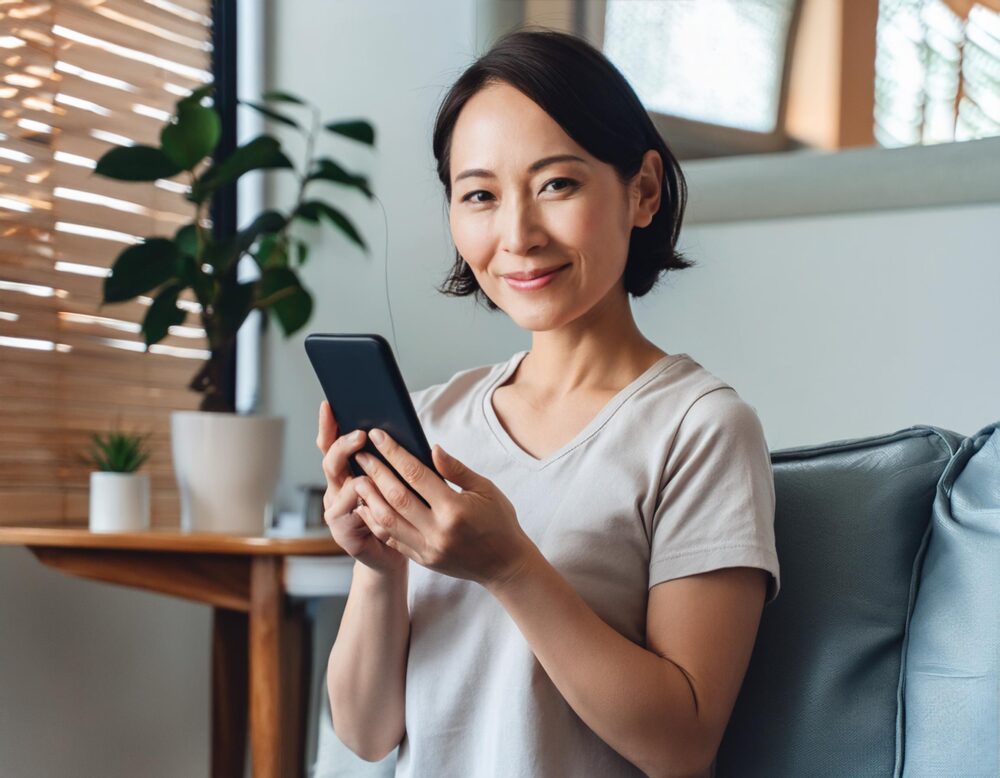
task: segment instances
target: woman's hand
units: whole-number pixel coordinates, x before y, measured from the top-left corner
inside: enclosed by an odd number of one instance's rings
[[[377,458],[362,453],[357,459],[368,477],[359,479],[355,487],[368,506],[357,510],[377,539],[417,563],[442,574],[474,581],[483,585],[501,584],[516,575],[536,548],[519,524],[514,507],[496,485],[449,455],[437,444],[432,451],[434,466],[443,477],[463,489],[457,493],[439,476],[382,431],[372,428],[369,435],[381,454],[405,480],[405,485]],[[428,501],[430,509],[410,492],[410,487]]]
[[[348,458],[365,445],[365,431],[358,430],[350,435],[337,437],[337,425],[328,402],[324,400],[320,405],[317,440],[317,446],[323,454],[323,469],[327,483],[327,489],[324,495],[324,519],[337,543],[351,556],[374,570],[384,573],[395,573],[405,569],[408,560],[397,551],[384,544],[371,532],[363,519],[357,514],[358,496],[356,488],[361,478],[351,476],[348,467]]]

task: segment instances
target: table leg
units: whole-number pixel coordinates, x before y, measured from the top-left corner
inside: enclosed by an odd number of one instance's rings
[[[284,595],[282,577],[283,558],[263,555],[252,560],[249,623],[250,703],[250,720],[251,763],[254,778],[301,778],[305,773],[306,710],[310,697],[312,624],[304,603],[291,604]]]
[[[216,606],[213,610],[212,653],[211,778],[243,778],[245,765],[247,721],[248,667],[248,630],[246,613]]]
[[[281,638],[282,604],[281,559],[273,556],[261,556],[252,560],[249,624],[251,764],[254,778],[285,778],[282,762],[281,735]]]
[[[288,766],[288,776],[305,776],[306,728],[309,709],[312,674],[312,621],[304,602],[288,605],[283,616],[283,695],[282,700],[284,731],[282,739],[284,764]]]

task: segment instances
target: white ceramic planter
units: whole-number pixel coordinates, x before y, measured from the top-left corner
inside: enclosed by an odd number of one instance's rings
[[[280,417],[194,411],[174,411],[171,415],[171,438],[173,462],[181,498],[181,530],[186,531],[263,535],[272,518],[272,498],[279,477],[283,443],[285,419]]]
[[[89,527],[92,532],[113,532],[144,531],[150,527],[150,487],[148,473],[124,473],[105,471],[95,471],[90,473],[89,515]]]

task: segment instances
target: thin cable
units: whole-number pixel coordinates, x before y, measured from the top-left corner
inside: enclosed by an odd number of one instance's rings
[[[400,356],[399,349],[396,337],[394,322],[391,307],[391,302],[389,289],[388,268],[388,246],[389,238],[387,221],[384,207],[380,199],[373,192],[373,197],[379,204],[383,214],[385,230],[385,245],[384,268],[385,268],[384,279],[385,293],[392,334],[393,346],[395,350],[397,361]]]

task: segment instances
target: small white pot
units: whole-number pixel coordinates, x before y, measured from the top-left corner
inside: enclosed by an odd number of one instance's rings
[[[103,471],[95,471],[90,473],[89,517],[89,527],[91,532],[113,532],[144,531],[150,527],[150,486],[148,473],[126,473]]]
[[[186,531],[263,535],[272,518],[272,498],[280,474],[285,418],[279,417],[196,411],[173,411],[171,415],[171,442],[174,467],[181,498],[181,530]]]

